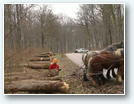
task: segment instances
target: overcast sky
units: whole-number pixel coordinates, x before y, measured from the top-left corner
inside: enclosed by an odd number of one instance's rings
[[[65,3],[54,3],[56,4],[51,4],[52,9],[55,14],[62,14],[68,16],[72,18],[76,18],[76,14],[78,10],[79,6],[79,4],[71,3],[72,4],[68,3],[69,4]]]

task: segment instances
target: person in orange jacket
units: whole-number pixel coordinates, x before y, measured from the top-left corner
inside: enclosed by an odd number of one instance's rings
[[[60,71],[59,66],[58,64],[57,64],[59,60],[55,58],[52,60],[51,66],[50,64],[49,69],[51,70],[55,69],[56,71]]]
[[[59,71],[61,70],[58,64],[56,64],[60,61],[56,58],[54,58],[51,63],[49,67],[49,72],[50,70],[49,76],[53,76],[58,75]]]

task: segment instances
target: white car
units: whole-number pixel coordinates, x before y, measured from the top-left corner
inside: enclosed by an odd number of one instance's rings
[[[76,49],[75,52],[76,53],[85,53],[89,51],[83,48],[78,48],[80,49]]]

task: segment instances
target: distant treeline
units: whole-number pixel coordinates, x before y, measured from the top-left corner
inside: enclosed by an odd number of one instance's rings
[[[116,42],[123,41],[124,39],[124,6],[119,4],[81,4],[77,14],[77,19],[73,19],[65,16],[59,15],[55,15],[52,10],[48,5],[24,4],[5,4],[4,7],[4,29],[5,45],[5,49],[10,49],[10,50],[14,49],[37,48],[42,48],[46,49],[50,51],[61,53],[74,51],[77,48],[98,49],[101,49],[111,44]]]

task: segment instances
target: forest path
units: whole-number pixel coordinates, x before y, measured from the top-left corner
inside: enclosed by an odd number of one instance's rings
[[[69,53],[65,55],[73,62],[80,67],[83,65],[82,58],[82,53]]]

